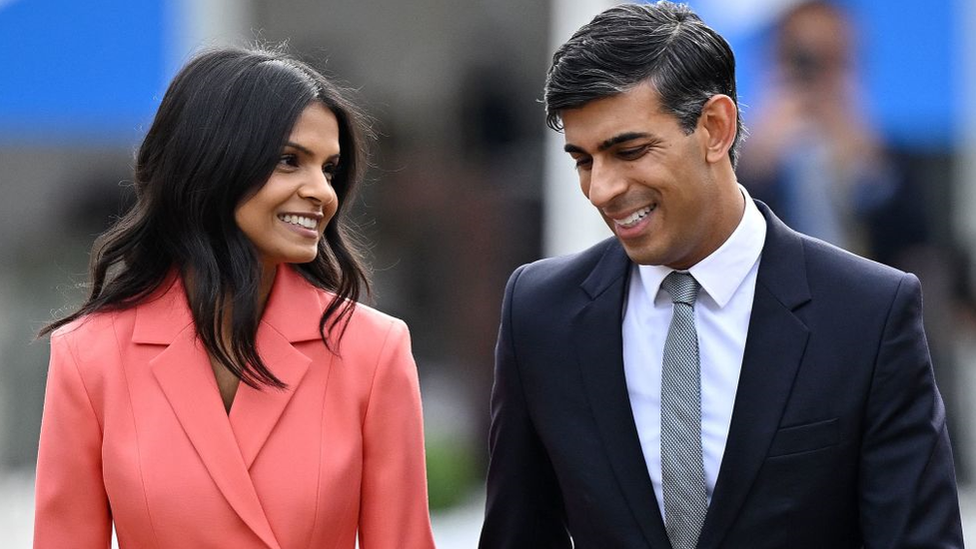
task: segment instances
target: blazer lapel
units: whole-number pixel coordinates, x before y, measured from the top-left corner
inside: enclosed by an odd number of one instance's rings
[[[278,544],[256,493],[222,403],[207,355],[196,336],[182,285],[177,278],[162,296],[138,307],[133,339],[135,343],[168,345],[163,351],[150,361],[149,366],[180,424],[217,487],[242,520],[269,548],[280,549]]]
[[[758,271],[756,289],[741,371],[728,438],[717,482],[698,547],[719,547],[726,532],[733,523],[760,468],[777,429],[805,350],[809,334],[808,329],[793,311],[810,300],[800,237],[773,215],[764,204],[758,203],[767,223],[767,234]]]
[[[621,320],[628,270],[630,262],[620,244],[613,241],[582,287],[590,298],[575,318],[573,334],[585,389],[606,451],[618,483],[649,545],[653,547],[668,547],[668,540],[641,448],[628,393],[623,367]]]
[[[318,325],[323,306],[319,302],[319,292],[306,282],[289,267],[280,267],[257,334],[257,346],[260,355],[270,369],[287,387],[282,390],[269,388],[255,389],[244,384],[240,385],[230,413],[230,423],[238,443],[246,467],[250,468],[303,380],[311,362],[310,358],[291,345],[300,341],[319,340]],[[333,355],[330,353],[326,367],[330,368]]]

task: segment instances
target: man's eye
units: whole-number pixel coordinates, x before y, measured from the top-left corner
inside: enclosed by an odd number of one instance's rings
[[[587,158],[580,158],[576,159],[575,164],[575,169],[584,169],[590,165],[592,161],[590,158],[586,157]]]
[[[636,159],[640,157],[647,151],[648,147],[646,146],[641,146],[632,148],[622,149],[618,152],[618,156],[623,159],[628,160],[632,160]]]

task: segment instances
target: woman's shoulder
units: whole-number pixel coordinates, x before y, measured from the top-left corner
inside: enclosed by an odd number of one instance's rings
[[[265,313],[265,319],[270,319],[273,324],[282,324],[298,319],[319,318],[327,311],[334,308],[337,295],[334,291],[320,287],[308,280],[294,268],[278,272]],[[360,302],[355,302],[340,297],[341,301],[335,315],[352,306],[343,320],[349,330],[389,329],[390,324],[403,324],[400,319]]]
[[[120,316],[124,317],[133,313],[128,309],[116,310],[100,311],[87,314],[77,318],[68,323],[61,326],[51,333],[51,340],[88,341],[109,335],[115,338],[116,325]]]
[[[397,317],[379,310],[371,306],[356,302],[350,316],[347,331],[356,332],[368,332],[372,333],[381,332],[386,333],[392,330],[406,330],[406,325],[404,321]]]
[[[51,368],[58,364],[72,364],[90,388],[98,387],[119,362],[127,325],[131,326],[134,315],[131,309],[104,311],[84,315],[58,328],[50,336]]]
[[[384,378],[408,379],[416,376],[416,367],[412,357],[412,346],[410,334],[406,324],[403,320],[365,304],[357,302],[345,327],[339,326],[338,355],[344,362],[367,365],[363,372],[372,372],[371,378],[381,372]]]
[[[334,306],[334,300],[338,297],[335,292],[315,286],[294,271],[288,271],[286,275],[276,280],[276,286],[265,314],[273,319],[273,323],[279,322],[286,312],[289,319],[312,317],[318,318]],[[348,307],[352,307],[339,324],[345,324],[346,332],[365,332],[388,331],[395,326],[406,326],[401,319],[364,303],[344,299],[334,314],[339,314]],[[283,297],[279,300],[275,300],[275,289]],[[314,293],[314,298],[310,293]]]
[[[182,286],[174,273],[166,276],[158,287],[142,297],[132,301],[117,305],[107,305],[93,312],[85,314],[60,327],[51,334],[52,339],[75,339],[83,341],[89,338],[111,334],[130,333],[136,323],[138,316],[162,316],[168,319],[174,318],[190,320]]]

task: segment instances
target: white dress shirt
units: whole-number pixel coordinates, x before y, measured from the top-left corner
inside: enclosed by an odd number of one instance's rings
[[[707,496],[711,500],[727,440],[752,307],[760,256],[766,235],[766,222],[746,190],[740,186],[745,202],[744,213],[737,228],[718,249],[688,270],[702,287],[694,309],[699,343],[701,374],[702,447]],[[673,270],[664,266],[634,265],[622,322],[624,369],[632,409],[646,464],[662,516],[664,512],[661,478],[660,435],[660,399],[663,350],[672,315],[672,302],[666,291],[659,291],[662,280]]]

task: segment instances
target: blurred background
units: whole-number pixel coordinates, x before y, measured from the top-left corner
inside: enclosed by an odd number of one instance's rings
[[[475,547],[482,508],[493,347],[501,296],[508,274],[522,262],[583,249],[609,233],[578,190],[571,160],[561,151],[562,136],[546,129],[541,101],[545,73],[553,50],[596,13],[615,3],[608,0],[339,1],[285,0],[0,0],[0,469],[0,538],[4,547],[30,547],[32,484],[48,354],[47,340],[32,341],[37,328],[80,302],[91,241],[129,204],[133,156],[171,77],[194,52],[211,45],[287,44],[288,50],[355,89],[380,134],[367,184],[356,207],[356,219],[370,242],[376,285],[374,305],[409,322],[424,396],[432,514],[439,548]],[[962,0],[840,0],[829,6],[799,7],[795,0],[691,0],[692,7],[731,42],[738,61],[739,101],[752,136],[745,144],[739,180],[797,228],[919,275],[925,292],[926,322],[938,380],[948,408],[968,530],[976,524],[970,493],[976,464],[976,432],[968,396],[976,386],[976,305],[972,267],[976,246],[976,113],[976,4]]]

